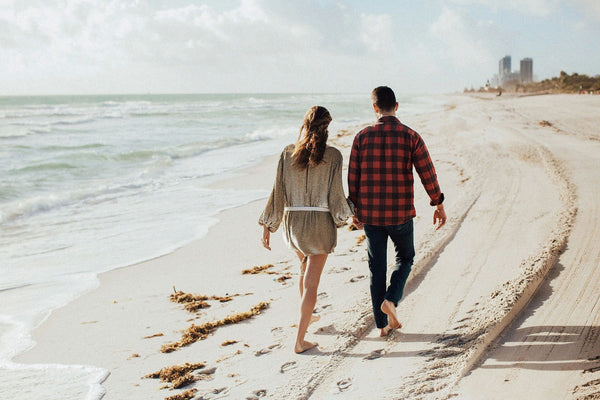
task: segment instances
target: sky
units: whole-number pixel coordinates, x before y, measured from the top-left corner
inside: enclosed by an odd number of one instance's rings
[[[533,58],[533,75],[539,80],[558,76],[561,70],[594,76],[600,73],[600,0],[588,0],[235,0],[0,0],[0,95],[144,93],[367,93],[375,86],[386,85],[401,93],[447,93],[484,85],[498,70],[498,62],[504,55],[512,55],[512,70],[519,70],[519,59]]]

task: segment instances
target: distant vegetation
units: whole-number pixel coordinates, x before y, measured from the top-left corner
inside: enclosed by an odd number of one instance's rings
[[[555,77],[538,82],[522,84],[516,81],[507,82],[500,88],[494,88],[487,85],[476,90],[472,88],[463,90],[466,92],[496,92],[499,90],[507,92],[532,93],[583,93],[600,94],[600,74],[594,77],[590,77],[584,74],[574,73],[570,75],[562,70],[559,77]]]
[[[515,88],[517,92],[540,92],[563,93],[573,93],[588,92],[592,91],[596,93],[600,93],[600,76],[590,77],[584,74],[574,73],[570,75],[563,71],[561,71],[559,77],[554,77],[550,79],[546,79],[540,82],[536,82],[524,84],[517,84]]]

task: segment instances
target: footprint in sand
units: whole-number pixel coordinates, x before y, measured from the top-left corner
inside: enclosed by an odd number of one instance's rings
[[[356,276],[350,279],[350,282],[355,283],[353,282],[357,282],[366,278],[366,276],[364,275],[360,275]]]
[[[228,395],[229,391],[229,388],[225,387],[220,387],[222,388],[213,389],[212,391],[205,393],[198,398],[198,400],[212,400],[217,399],[224,398]]]
[[[292,369],[297,368],[296,361],[292,361],[284,363],[281,367],[279,372],[284,373]]]
[[[331,273],[343,273],[348,271],[351,270],[351,267],[343,266],[344,267],[339,267],[333,268],[331,269]]]
[[[331,304],[327,304],[320,307],[318,307],[313,310],[313,314],[317,314],[328,308],[332,306]]]
[[[217,368],[218,367],[211,367],[213,368],[203,369],[196,372],[199,376],[200,380],[210,380],[214,379],[214,373],[216,372]]]
[[[386,352],[384,349],[379,349],[373,351],[368,355],[363,358],[366,360],[372,360],[380,358],[387,353]]]
[[[251,396],[246,397],[246,400],[258,400],[258,399],[266,396],[267,394],[267,390],[265,389],[261,389],[253,392]]]
[[[284,328],[282,327],[275,327],[271,329],[271,333],[274,335],[278,336],[283,334],[284,332]]]
[[[337,382],[337,387],[340,392],[343,392],[351,388],[352,384],[352,379],[350,378],[346,378]]]
[[[316,330],[315,334],[337,334],[338,332],[334,326],[335,325],[331,324],[327,326],[320,327]]]
[[[273,349],[280,348],[281,346],[282,345],[277,343],[257,351],[254,355],[258,357],[268,353],[272,352]]]

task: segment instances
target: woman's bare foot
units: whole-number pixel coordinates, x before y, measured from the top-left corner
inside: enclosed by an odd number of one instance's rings
[[[301,343],[296,343],[294,350],[295,353],[302,353],[319,345],[317,344],[319,343],[313,342],[304,341]]]
[[[388,326],[392,329],[398,329],[402,327],[401,323],[398,320],[396,314],[396,308],[393,302],[388,300],[384,300],[381,306],[381,311],[385,313],[388,317],[388,322],[389,320]]]
[[[310,320],[309,325],[318,321],[321,319],[321,316],[319,315],[312,314]]]

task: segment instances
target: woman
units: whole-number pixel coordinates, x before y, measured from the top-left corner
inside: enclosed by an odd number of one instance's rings
[[[342,225],[352,213],[344,194],[342,183],[342,154],[335,148],[327,145],[328,127],[332,119],[326,108],[314,105],[305,115],[297,143],[287,146],[280,156],[275,183],[266,207],[259,220],[259,224],[263,226],[263,246],[270,250],[270,232],[276,232],[283,218],[285,243],[296,252],[301,262],[299,286],[301,298],[301,312],[294,352],[301,353],[318,345],[317,343],[309,342],[304,339],[316,302],[318,285],[328,254],[334,250],[337,242],[336,228]]]

